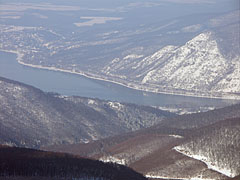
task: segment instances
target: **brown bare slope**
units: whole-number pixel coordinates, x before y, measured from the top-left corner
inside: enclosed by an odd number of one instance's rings
[[[238,176],[231,179],[232,180],[240,180],[240,175]]]
[[[237,165],[234,167],[230,167],[234,170],[239,169],[239,165],[236,159],[240,159],[239,150],[239,131],[240,119],[234,117],[240,117],[240,104],[204,113],[200,113],[191,115],[178,116],[178,117],[166,120],[156,126],[123,135],[85,144],[81,144],[70,146],[61,146],[49,147],[50,150],[68,152],[96,158],[105,161],[114,161],[119,163],[123,163],[131,167],[137,171],[149,176],[168,178],[192,178],[197,177],[221,179],[226,179],[226,176],[220,172],[217,172],[208,168],[208,167],[204,162],[194,159],[176,151],[174,148],[186,144],[194,142],[200,146],[194,145],[198,149],[205,152],[207,157],[208,152],[217,158],[227,160],[226,152],[230,150],[228,161],[224,162]],[[220,146],[215,146],[216,142],[219,138],[222,139]],[[198,142],[203,140],[204,145]],[[212,141],[206,141],[209,137]]]

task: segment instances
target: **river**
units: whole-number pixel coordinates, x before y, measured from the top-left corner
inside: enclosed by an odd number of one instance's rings
[[[238,102],[233,100],[228,100],[205,98],[183,96],[175,95],[159,94],[139,91],[135,90],[112,83],[98,80],[91,79],[78,75],[67,73],[34,68],[25,66],[18,63],[16,59],[16,54],[0,51],[0,76],[21,82],[31,85],[40,89],[44,91],[51,92],[56,92],[63,95],[75,95],[84,97],[97,98],[107,100],[131,103],[145,105],[165,107],[170,109],[179,108],[186,108],[190,111],[193,111],[215,107],[221,107]]]

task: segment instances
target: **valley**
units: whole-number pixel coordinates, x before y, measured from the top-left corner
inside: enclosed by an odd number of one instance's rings
[[[9,25],[4,18],[1,21],[1,27],[0,50],[9,52],[13,52],[17,54],[17,61],[26,66],[37,68],[73,73],[95,79],[114,83],[134,89],[149,92],[189,96],[229,99],[239,99],[239,56],[239,10],[237,9],[223,13],[192,14],[168,19],[162,18],[154,23],[148,22],[143,22],[142,25],[134,24],[120,11],[113,12],[103,11],[106,16],[100,16],[106,19],[112,19],[116,21],[107,21],[103,20],[104,23],[99,23],[94,21],[92,25],[75,26],[78,14],[83,21],[85,16],[81,16],[81,8],[69,6],[65,11],[62,6],[57,6],[60,10],[61,14],[57,14],[65,20],[69,20],[67,11],[73,11],[76,15],[70,20],[68,28],[64,27],[56,22],[56,29],[52,28],[48,23],[52,16],[46,16],[43,23],[37,24],[33,23],[20,25],[17,24],[18,20],[12,19]],[[41,16],[31,16],[31,9],[45,10],[48,12],[54,11],[50,5],[42,5],[40,9],[36,4],[26,4],[26,9],[29,14],[20,18],[36,18],[41,19]],[[6,14],[11,11],[19,15],[26,10],[16,10],[17,3],[11,7],[6,4],[1,7]],[[123,7],[124,11],[132,13],[131,9]],[[96,17],[94,16],[86,16],[87,18]],[[157,6],[160,10],[163,6]],[[91,29],[96,26],[98,29]],[[152,9],[151,4],[148,8]]]
[[[215,108],[219,108],[233,104],[237,103],[239,100],[232,100],[209,98],[201,98],[186,96],[180,96],[163,94],[144,92],[131,89],[118,85],[111,83],[95,80],[85,78],[81,76],[68,73],[61,72],[49,70],[39,69],[28,67],[23,66],[16,61],[16,57],[13,53],[0,52],[1,59],[0,60],[0,76],[5,77],[34,86],[44,91],[49,92],[57,92],[62,95],[71,96],[80,96],[84,97],[104,99],[110,101],[114,101],[144,105],[151,106],[164,110],[170,111],[174,113],[180,114],[184,114],[196,112],[202,112],[210,110]]]
[[[107,0],[70,1],[56,0],[48,1],[40,0],[1,0],[0,5],[0,180],[207,180],[240,180],[240,43],[240,7],[239,0]]]
[[[75,96],[63,96],[56,93],[47,93],[28,85],[4,78],[0,78],[0,101],[1,105],[0,118],[0,140],[4,147],[14,146],[21,147],[28,147],[50,151],[74,154],[74,155],[97,160],[107,163],[115,163],[127,166],[151,179],[199,179],[224,180],[239,175],[239,160],[240,105],[238,104],[205,112],[182,115],[178,115],[152,107],[146,106],[87,98]]]

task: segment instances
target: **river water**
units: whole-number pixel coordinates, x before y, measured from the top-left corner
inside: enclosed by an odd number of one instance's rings
[[[0,76],[25,83],[36,87],[44,91],[51,92],[55,92],[59,93],[63,95],[74,95],[93,98],[97,98],[107,100],[124,102],[145,105],[158,106],[170,108],[188,108],[189,111],[195,111],[202,107],[208,108],[211,107],[222,107],[231,104],[235,103],[238,101],[204,98],[192,97],[173,95],[159,94],[139,91],[124,87],[113,83],[97,80],[91,79],[78,75],[67,73],[33,68],[24,66],[20,64],[16,61],[16,54],[4,52],[0,51]]]

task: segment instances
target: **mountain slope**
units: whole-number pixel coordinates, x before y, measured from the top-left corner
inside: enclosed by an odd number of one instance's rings
[[[240,104],[237,104],[223,108],[218,109],[209,111],[208,112],[189,114],[191,115],[184,115],[176,117],[170,118],[168,120],[160,122],[159,124],[154,127],[153,126],[153,130],[155,128],[157,129],[162,127],[163,126],[174,128],[183,129],[189,129],[198,128],[210,125],[223,120],[228,119],[240,117]]]
[[[28,147],[37,147],[54,144],[61,144],[65,143],[70,144],[80,142],[86,142],[135,130],[153,125],[163,120],[164,118],[173,116],[173,114],[149,107],[140,106],[129,104],[124,104],[116,102],[103,101],[95,99],[82,98],[78,97],[63,97],[59,95],[50,93],[45,93],[40,90],[30,86],[3,78],[0,78],[0,143],[5,144],[11,144]]]
[[[238,96],[240,92],[240,75],[239,32],[239,10],[208,20],[207,28],[190,40],[180,46],[168,45],[162,48],[153,54],[143,58],[137,55],[131,54],[121,58],[116,58],[113,60],[103,68],[102,72],[108,76],[113,78],[120,79],[132,87],[137,87],[144,90],[148,90],[156,92],[162,92],[202,96],[208,96],[229,98],[233,98]],[[185,30],[193,29],[199,26],[202,27],[202,24],[185,27]]]
[[[240,161],[236,160],[240,158],[240,118],[232,119],[223,121],[205,128],[199,129],[197,133],[191,139],[182,145],[175,147],[175,151],[176,150],[186,155],[205,162],[208,166],[210,168],[223,173],[230,177],[234,177],[240,174]]]
[[[3,146],[0,145],[0,179],[3,178],[25,178],[48,179],[84,179],[99,180],[97,179],[106,180],[130,180],[134,179],[139,180],[146,180],[145,177],[129,168],[120,165],[100,162],[101,161],[87,159],[67,154],[39,151],[31,149],[20,148]]]
[[[72,153],[95,158],[107,162],[111,161],[126,165],[146,175],[147,177],[155,179],[201,179],[224,180],[228,177],[238,176],[240,167],[238,159],[240,158],[239,149],[240,119],[239,104],[232,106],[203,113],[179,116],[171,119],[167,119],[152,127],[140,130],[123,135],[109,138],[86,144],[77,144],[69,146],[64,145],[48,147],[48,150],[60,151]],[[200,156],[201,154],[201,159],[195,158]]]
[[[124,163],[138,171],[143,173],[149,177],[154,177],[186,179],[201,177],[204,179],[224,179],[227,177],[234,177],[240,174],[239,170],[240,166],[238,159],[240,158],[240,151],[239,147],[240,137],[239,138],[240,130],[240,118],[235,119],[228,119],[214,124],[189,131],[185,133],[185,136],[180,136],[176,134],[162,134],[160,129],[153,134],[149,128],[148,134],[144,133],[141,133],[132,138],[130,138],[115,145],[108,147],[100,157],[95,156],[104,161],[124,162]]]
[[[239,180],[240,179],[240,175],[238,176],[237,176],[233,178],[230,179],[232,180]]]

